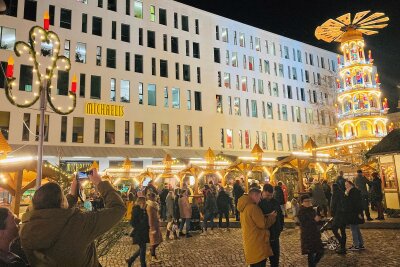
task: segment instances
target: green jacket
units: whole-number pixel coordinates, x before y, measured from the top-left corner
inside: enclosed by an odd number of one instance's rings
[[[108,181],[99,182],[98,189],[104,200],[105,204],[105,208],[96,212],[87,212],[85,213],[74,207],[77,201],[76,197],[68,195],[69,209],[54,209],[34,210],[25,214],[20,231],[21,244],[31,265],[37,267],[50,267],[55,266],[60,267],[64,266],[73,267],[99,267],[94,240],[109,230],[122,219],[126,211],[126,208],[121,198]]]

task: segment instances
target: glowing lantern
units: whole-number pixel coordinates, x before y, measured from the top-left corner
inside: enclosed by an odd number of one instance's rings
[[[11,55],[8,60],[8,62],[6,72],[6,77],[9,78],[13,77],[14,65],[14,60]]]
[[[49,18],[50,19],[49,15],[47,11],[45,11],[44,16],[44,28],[47,32],[49,30],[50,22]]]

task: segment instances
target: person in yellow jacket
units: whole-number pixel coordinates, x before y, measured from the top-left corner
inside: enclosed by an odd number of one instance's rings
[[[237,207],[240,214],[240,221],[242,230],[244,246],[244,250],[246,263],[252,267],[265,267],[268,257],[273,255],[269,240],[269,227],[275,222],[276,216],[276,212],[271,213],[264,216],[261,209],[258,205],[261,199],[261,190],[257,188],[250,188],[248,195],[244,195],[239,198]]]

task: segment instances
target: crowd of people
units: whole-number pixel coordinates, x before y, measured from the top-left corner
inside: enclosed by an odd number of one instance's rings
[[[332,217],[332,231],[339,244],[336,253],[345,255],[347,250],[354,251],[365,250],[363,238],[359,225],[368,220],[372,220],[369,210],[370,201],[378,214],[377,220],[384,220],[383,207],[382,203],[383,197],[380,178],[377,172],[372,173],[372,181],[365,177],[360,169],[353,181],[344,178],[342,171],[331,186],[326,182],[315,181],[309,192],[299,195],[300,207],[295,213],[295,220],[300,226],[301,253],[307,255],[308,266],[315,267],[324,255],[324,245],[321,239],[321,221],[330,213]],[[282,184],[278,184],[275,188],[269,184],[264,184],[262,192],[258,186],[251,186],[248,194],[238,199],[238,208],[240,212],[240,219],[243,235],[244,247],[246,263],[253,267],[265,266],[268,258],[272,266],[279,266],[279,256],[280,252],[279,237],[284,225],[284,210],[280,201]],[[346,249],[346,229],[348,225],[352,235],[352,245]]]
[[[244,181],[236,180],[233,184],[224,186],[210,182],[204,185],[200,195],[195,195],[187,183],[173,189],[168,183],[157,189],[151,181],[140,190],[130,190],[125,197],[134,202],[131,212],[130,223],[133,229],[130,235],[138,248],[126,262],[131,267],[138,257],[142,267],[147,266],[146,252],[148,243],[152,263],[160,262],[156,252],[157,248],[164,240],[190,238],[193,231],[200,231],[202,236],[212,234],[217,227],[223,231],[229,231],[231,216],[240,222],[243,235],[243,244],[246,263],[253,267],[266,266],[268,259],[272,267],[279,266],[280,258],[280,235],[284,228],[284,219],[287,214],[285,206],[288,201],[287,190],[282,182],[278,182],[276,186],[266,183],[262,187],[257,183],[251,184],[246,195]],[[94,209],[90,212],[83,212],[79,209],[75,208],[79,197],[79,182],[73,178],[70,193],[65,196],[57,183],[48,183],[39,188],[34,194],[31,207],[22,217],[22,222],[18,228],[19,219],[6,208],[0,208],[0,266],[101,266],[97,256],[94,240],[117,224],[127,212],[120,192],[115,190],[108,181],[102,181],[96,170],[89,177],[96,189],[92,193],[101,199],[103,207]],[[308,192],[300,195],[298,199],[299,206],[293,205],[292,209],[300,228],[301,253],[307,255],[309,266],[316,266],[324,254],[324,248],[321,238],[321,220],[329,214],[333,217],[332,222],[332,231],[339,244],[337,253],[345,255],[347,250],[356,251],[365,249],[363,238],[359,226],[367,220],[372,220],[369,210],[369,201],[378,213],[378,220],[384,220],[382,201],[383,197],[380,179],[378,173],[372,173],[372,180],[367,179],[359,169],[353,181],[345,179],[342,171],[332,185],[325,182],[315,181]],[[352,230],[352,247],[346,248],[346,226]],[[161,235],[161,221],[167,222],[165,236]],[[218,225],[213,221],[218,217]]]

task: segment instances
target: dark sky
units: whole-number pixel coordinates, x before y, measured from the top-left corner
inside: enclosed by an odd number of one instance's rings
[[[383,94],[388,98],[391,107],[396,107],[400,92],[400,88],[396,87],[400,84],[400,0],[299,0],[295,1],[275,0],[177,0],[175,1],[183,3],[238,21],[281,35],[335,52],[339,52],[339,43],[333,43],[329,44],[322,41],[318,41],[314,35],[315,28],[330,18],[335,18],[349,12],[353,15],[358,12],[366,10],[370,10],[373,12],[383,12],[390,18],[389,26],[380,30],[379,34],[366,37],[366,50],[372,50],[372,54],[380,76]]]

